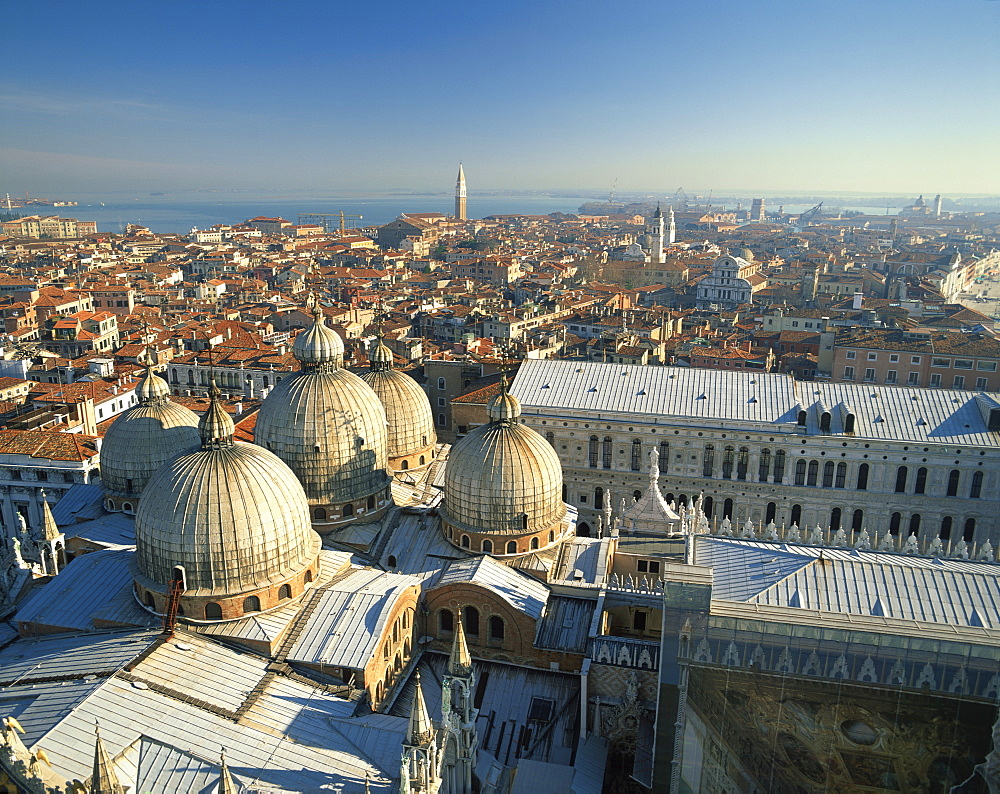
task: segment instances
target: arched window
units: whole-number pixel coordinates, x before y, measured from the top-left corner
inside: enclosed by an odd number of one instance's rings
[[[437,381],[437,386],[438,390],[446,390],[446,379],[440,376]]]
[[[506,545],[506,554],[517,554],[517,545],[516,541],[510,540]]]
[[[304,577],[304,583],[311,583],[313,580],[313,573],[311,570],[307,570]]]
[[[134,509],[132,502],[124,502],[122,505],[122,510],[127,513],[132,513]]]
[[[953,524],[953,518],[950,516],[944,516],[941,521],[939,536],[942,540],[950,539],[951,532]]]
[[[807,481],[807,486],[816,486],[818,480],[819,464],[817,460],[813,460],[808,462]]]
[[[602,445],[602,465],[604,469],[612,469],[612,439],[609,437],[604,437]]]
[[[823,487],[828,488],[832,487],[834,478],[835,465],[833,461],[825,461],[823,469]]]
[[[244,613],[259,612],[261,608],[260,601],[257,596],[249,596],[243,600],[243,609]]]
[[[638,439],[634,439],[631,446],[631,471],[641,471],[641,459],[642,455],[641,448],[641,441]]]
[[[632,494],[633,498],[634,501],[638,501],[638,499],[642,497],[642,492],[639,490],[634,490]]]
[[[374,509],[376,506],[376,499],[374,495],[370,495],[367,499],[366,506],[369,511]]]
[[[891,515],[889,531],[891,535],[898,535],[899,533],[901,522],[901,513],[895,512]]]
[[[722,477],[726,479],[731,479],[735,460],[735,448],[728,444],[724,449],[722,463]]]
[[[220,620],[223,616],[221,605],[217,603],[212,602],[205,605],[205,619],[210,620]]]
[[[775,520],[776,514],[776,503],[772,502],[768,502],[766,508],[764,523],[769,524]]]
[[[897,470],[895,486],[895,493],[904,493],[906,490],[907,478],[908,470],[906,466],[899,466]]]
[[[847,465],[846,462],[837,462],[836,473],[835,487],[841,489],[845,488],[846,482]]]
[[[555,438],[553,432],[550,431],[545,433],[545,437],[547,442],[555,449]]]
[[[687,507],[688,505],[688,500],[686,494],[680,494],[678,497],[678,504]]]
[[[749,449],[744,446],[739,449],[737,457],[737,480],[746,480],[749,466]]]
[[[439,413],[437,416],[437,422],[438,426],[445,427],[447,424],[447,419],[445,413]]]
[[[480,632],[479,623],[480,616],[478,609],[473,606],[467,606],[462,611],[463,626],[467,634],[473,636],[478,636]]]
[[[529,517],[528,517],[527,513],[521,513],[521,529],[526,531],[528,528]]]
[[[327,516],[327,511],[323,508],[314,508],[314,519],[319,520],[326,520]]]
[[[278,592],[278,596],[279,600],[283,600],[290,599],[292,595],[291,586],[287,583],[280,586]]]
[[[849,412],[846,416],[844,423],[844,430],[845,434],[852,434],[855,432],[856,418],[855,414]]]
[[[836,507],[831,510],[830,527],[831,531],[836,531],[840,529],[842,514],[842,508]]]
[[[577,536],[586,537],[590,537],[590,528],[588,523],[586,521],[582,522],[578,522],[576,529]]]
[[[530,547],[532,550],[540,548],[539,547],[539,541],[537,537],[533,537],[530,542]]]
[[[727,498],[724,503],[723,514],[723,519],[727,518],[732,520],[733,516],[733,501],[731,498]]]
[[[484,553],[493,553],[493,544],[490,539],[483,540],[481,548]]]
[[[711,518],[712,516],[713,505],[714,501],[712,496],[706,496],[703,502],[703,512],[707,518]]]
[[[855,509],[853,514],[852,523],[852,530],[859,533],[863,527],[863,510],[859,509]]]
[[[976,523],[976,518],[970,518],[966,520],[963,534],[963,538],[967,543],[973,541],[975,533]]]
[[[829,433],[831,430],[831,414],[828,412],[823,412],[820,417],[820,431],[823,433]]]
[[[709,444],[705,446],[703,457],[703,477],[712,477],[714,470],[714,445]]]
[[[946,495],[949,496],[957,496],[959,487],[960,475],[960,470],[950,470]]]
[[[783,478],[785,467],[786,454],[784,450],[776,450],[774,458],[774,467],[773,482],[780,485],[783,481]]]
[[[466,548],[470,548],[470,539],[468,535],[463,534],[460,539],[460,543],[461,547]]]
[[[354,515],[354,505],[349,503],[344,505],[342,513],[343,517],[349,517]]]
[[[401,470],[408,470],[409,466],[409,464],[408,460],[404,459],[401,463]]]
[[[981,494],[984,476],[983,471],[977,471],[973,473],[970,489],[970,498],[976,499],[981,498]]]
[[[667,474],[669,462],[669,444],[665,439],[659,443],[658,458],[658,464],[661,474]]]
[[[926,489],[927,471],[927,467],[919,467],[916,472],[914,484],[914,494],[924,494]]]
[[[389,568],[394,569],[397,567],[397,558],[393,555],[389,555],[387,559],[387,564]]]
[[[861,463],[858,470],[857,484],[856,486],[857,490],[867,490],[870,466],[866,463]]]
[[[807,420],[807,412],[804,410],[800,410],[797,414],[797,424],[800,426],[806,426]]]
[[[604,489],[599,486],[595,488],[594,495],[594,508],[599,510],[604,508]]]
[[[493,615],[489,619],[489,636],[491,640],[498,641],[502,641],[505,636],[505,628],[504,621],[498,616]]]
[[[591,468],[596,468],[598,464],[599,444],[598,437],[595,435],[590,437],[588,451],[588,463]]]
[[[425,455],[421,455],[419,458],[419,464],[417,465],[424,465],[426,461]]]
[[[758,482],[767,482],[770,473],[771,459],[771,452],[769,449],[765,448],[761,450],[759,459],[758,474]]]
[[[548,542],[549,544],[553,543],[555,539],[555,535],[553,530],[550,530],[548,534]]]
[[[791,511],[791,524],[801,525],[801,505],[797,504],[793,504]]]
[[[806,471],[806,464],[805,460],[800,459],[796,461],[795,470],[795,476],[794,485],[801,486],[805,485]]]
[[[440,632],[450,632],[454,631],[454,615],[449,609],[441,609],[438,613],[438,627]]]
[[[909,524],[909,528],[908,535],[914,535],[918,534],[920,526],[921,521],[921,517],[919,513],[914,513],[911,517]]]

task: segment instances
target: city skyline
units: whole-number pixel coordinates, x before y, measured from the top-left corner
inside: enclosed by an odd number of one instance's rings
[[[753,7],[729,3],[709,7],[641,2],[625,7],[596,3],[506,3],[502,7],[438,4],[431,10],[393,3],[367,8],[299,2],[277,16],[263,3],[176,4],[168,10],[105,1],[84,9],[69,3],[49,3],[44,25],[38,25],[37,7],[14,7],[9,13],[11,40],[0,94],[9,113],[0,142],[0,164],[9,186],[34,192],[191,189],[195,188],[377,190],[446,188],[459,160],[472,170],[471,187],[578,190],[601,184],[632,192],[657,184],[765,192],[815,191],[997,193],[1000,176],[989,158],[1000,113],[994,76],[1000,60],[990,40],[1000,8],[988,0],[922,1],[821,7],[779,2]]]

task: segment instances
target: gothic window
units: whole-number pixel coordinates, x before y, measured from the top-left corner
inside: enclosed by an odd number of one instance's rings
[[[924,494],[926,489],[927,471],[927,467],[919,467],[916,472],[914,486],[914,494]]]
[[[641,441],[638,439],[634,439],[631,448],[631,471],[641,471]]]
[[[759,459],[758,474],[758,481],[763,482],[767,482],[770,473],[771,457],[771,453],[769,449],[765,448],[761,450]]]
[[[795,485],[802,486],[800,485],[805,485],[806,469],[806,462],[801,459],[796,461],[795,472]]]
[[[774,457],[774,469],[773,482],[777,484],[781,484],[783,480],[783,476],[785,467],[786,454],[784,450],[777,450]]]
[[[612,439],[609,437],[605,437],[602,444],[602,462],[603,468],[608,469],[612,468]]]
[[[867,490],[870,466],[866,463],[862,463],[859,467],[857,481],[857,490]]]
[[[714,446],[710,444],[707,444],[704,450],[703,461],[703,477],[712,477],[714,469]]]
[[[834,478],[835,465],[833,461],[825,461],[823,469],[823,487],[828,488],[832,487]]]
[[[737,458],[737,479],[746,481],[749,464],[749,449],[746,447],[740,447]]]
[[[983,471],[977,471],[973,473],[970,490],[970,498],[976,499],[981,498],[981,493],[984,476]]]
[[[735,456],[735,450],[733,446],[729,445],[724,448],[722,464],[722,477],[726,479],[731,479],[733,471]]]
[[[950,472],[948,482],[946,496],[957,496],[959,487],[960,471],[956,469]]]
[[[589,466],[592,468],[596,468],[598,464],[598,449],[599,441],[597,436],[591,436],[589,440],[588,457]]]
[[[895,486],[895,493],[904,493],[906,490],[907,476],[908,470],[906,466],[899,466],[897,470]]]
[[[807,485],[810,486],[816,486],[818,479],[819,465],[818,461],[813,460],[808,462]]]

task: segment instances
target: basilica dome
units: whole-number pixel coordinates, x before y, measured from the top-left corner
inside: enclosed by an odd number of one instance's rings
[[[488,403],[489,423],[475,429],[453,447],[447,462],[442,517],[447,538],[454,544],[472,551],[506,555],[522,554],[549,546],[561,538],[567,510],[562,498],[562,468],[556,452],[542,436],[520,422],[520,403],[506,389],[506,382],[502,381],[501,392]]]
[[[174,457],[151,478],[136,517],[136,586],[141,599],[149,607],[161,611],[169,583],[183,571],[184,591],[181,602],[184,616],[194,619],[227,619],[270,608],[299,595],[315,575],[321,540],[311,529],[307,499],[293,472],[275,455],[255,445],[233,441],[233,422],[218,402],[214,391],[210,407],[199,423],[200,449]]]
[[[196,448],[200,442],[197,426],[198,418],[191,410],[170,401],[168,384],[148,368],[135,391],[139,402],[120,415],[111,425],[104,437],[100,451],[101,480],[108,497],[109,509],[129,509],[144,489],[150,478],[165,462],[180,452]]]
[[[385,410],[388,424],[387,445],[388,466],[394,471],[421,469],[431,463],[437,438],[429,399],[417,382],[407,375],[392,368],[393,358],[392,352],[379,337],[372,350],[370,358],[371,369],[361,377],[377,395]]]
[[[314,324],[296,338],[293,351],[303,370],[283,379],[265,399],[258,414],[254,432],[255,442],[281,458],[294,472],[305,491],[317,530],[324,531],[361,517],[373,521],[391,505],[387,472],[386,412],[372,389],[357,376],[341,367],[343,348],[338,335],[325,324],[317,306],[314,311]]]

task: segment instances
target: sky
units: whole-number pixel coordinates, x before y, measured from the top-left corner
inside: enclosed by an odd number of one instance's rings
[[[716,0],[710,2],[663,0],[534,0],[398,2],[172,0],[168,3],[42,0],[7,4],[0,86],[0,191],[66,198],[75,191],[167,191],[197,189],[368,191],[452,189],[458,162],[463,160],[471,191],[478,189],[645,191],[851,191],[881,193],[1000,194],[1000,1],[996,0]]]

